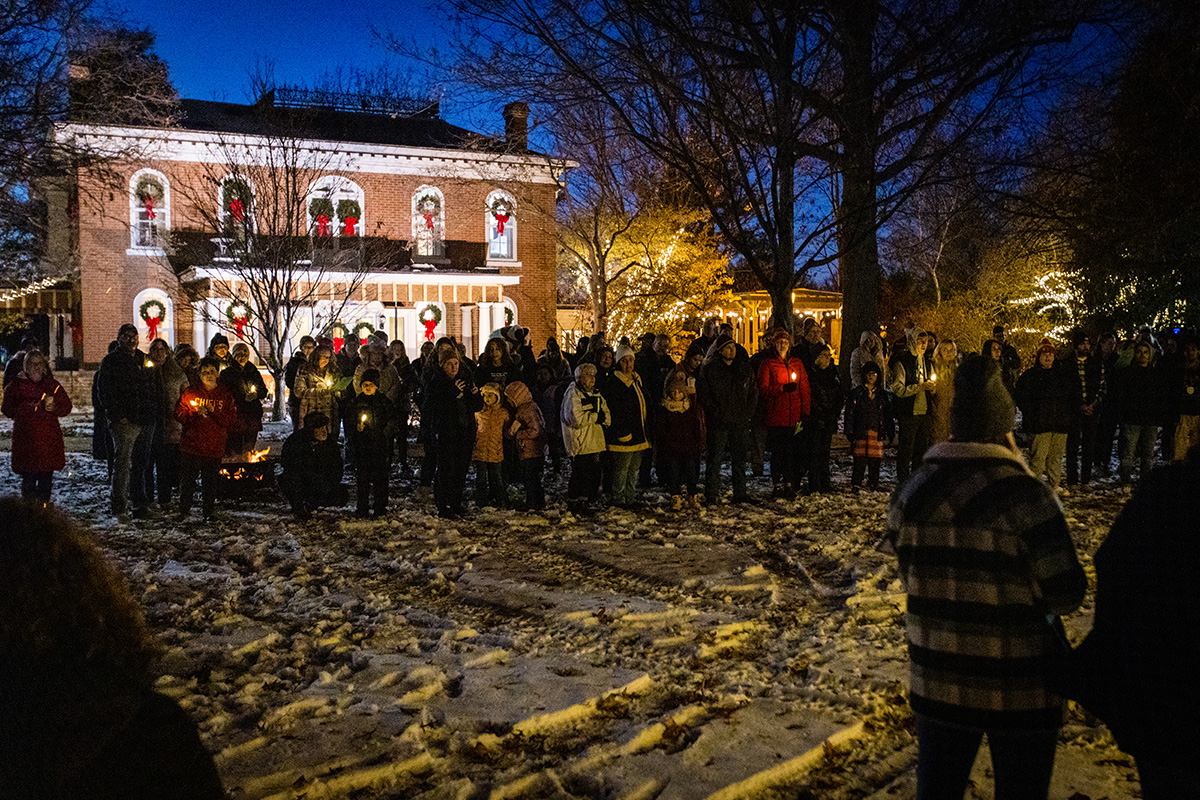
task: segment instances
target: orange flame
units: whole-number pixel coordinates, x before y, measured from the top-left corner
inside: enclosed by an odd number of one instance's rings
[[[262,461],[266,458],[270,451],[270,448],[259,450],[253,450],[248,453],[246,460],[250,463],[257,463]]]

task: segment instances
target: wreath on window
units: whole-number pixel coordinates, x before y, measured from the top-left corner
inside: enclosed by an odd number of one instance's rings
[[[222,188],[222,207],[226,216],[240,222],[244,222],[251,206],[252,194],[246,183],[236,178],[225,182]]]
[[[239,339],[244,338],[244,329],[251,317],[251,312],[249,308],[245,303],[239,301],[233,303],[227,308],[226,315],[229,322]]]
[[[326,330],[327,335],[332,339],[335,353],[340,351],[347,337],[348,332],[346,327],[341,321],[335,321],[328,326]]]
[[[337,207],[337,211],[338,217],[343,227],[343,236],[354,236],[356,231],[356,226],[361,216],[361,208],[357,201],[350,199],[343,199],[338,202]]]
[[[505,226],[512,219],[511,205],[506,198],[497,198],[489,208],[496,222],[496,234],[498,238],[504,236]]]
[[[134,195],[137,201],[144,206],[149,219],[156,219],[155,208],[161,207],[164,200],[164,190],[160,182],[155,177],[144,175],[138,179],[134,189]]]
[[[166,313],[166,309],[163,303],[156,299],[148,299],[139,308],[139,316],[146,325],[148,329],[148,334],[151,341],[158,338],[158,329],[165,319]]]
[[[441,309],[435,305],[428,305],[419,312],[418,319],[424,326],[425,330],[425,339],[428,341],[433,341],[435,328],[441,323],[443,317]]]
[[[309,212],[317,231],[317,235],[322,236],[330,236],[330,223],[334,215],[334,206],[332,201],[328,198],[317,198],[312,200],[309,206]]]
[[[511,326],[514,321],[514,313],[511,308],[506,306],[504,310],[505,318],[505,322],[506,326]]]
[[[361,342],[376,332],[376,328],[369,322],[364,320],[357,323],[352,330],[355,337]]]
[[[440,201],[437,195],[430,192],[418,196],[415,204],[417,212],[424,218],[424,224],[426,229],[431,230],[435,229],[435,217],[437,216],[440,206]]]

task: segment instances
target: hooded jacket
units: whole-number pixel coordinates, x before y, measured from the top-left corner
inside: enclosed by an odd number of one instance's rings
[[[753,416],[758,398],[758,388],[755,376],[744,348],[738,348],[731,363],[726,364],[719,351],[727,344],[734,343],[732,338],[725,334],[718,336],[708,351],[705,361],[700,370],[698,395],[704,408],[706,424],[709,428],[732,429],[747,429]]]
[[[880,337],[870,330],[861,332],[859,346],[851,353],[850,362],[851,389],[862,384],[862,370],[866,363],[873,362],[879,366],[881,376],[887,375],[887,366]]]
[[[57,380],[47,373],[36,383],[22,370],[3,392],[3,415],[13,419],[12,446],[11,458],[13,473],[20,474],[57,471],[65,468],[65,448],[59,418],[70,414],[72,407],[70,397]],[[54,398],[52,412],[45,408],[44,399]]]
[[[509,433],[516,441],[519,459],[541,458],[544,454],[546,443],[545,423],[540,409],[534,401],[529,388],[522,382],[516,381],[505,387],[504,393],[513,411],[515,432],[510,429]]]
[[[610,424],[612,417],[605,399],[598,391],[585,391],[576,379],[570,383],[565,392],[560,414],[561,426],[565,449],[570,457],[602,452],[606,450],[605,427]]]
[[[757,378],[765,425],[769,427],[792,427],[809,416],[811,409],[811,400],[808,375],[801,359],[790,351],[785,362],[773,347],[767,352],[760,364]],[[784,386],[790,383],[797,383],[796,391],[784,392]]]
[[[477,425],[477,432],[472,459],[479,462],[490,463],[500,463],[504,461],[504,449],[503,442],[505,430],[508,426],[511,419],[509,411],[499,400],[499,394],[497,393],[498,402],[490,406],[485,403],[483,408],[475,413]]]
[[[927,414],[929,410],[928,393],[918,387],[933,373],[932,360],[928,353],[918,353],[918,332],[915,328],[906,331],[906,347],[892,357],[887,374],[890,375],[889,387],[895,399],[894,408],[897,417],[909,417]]]

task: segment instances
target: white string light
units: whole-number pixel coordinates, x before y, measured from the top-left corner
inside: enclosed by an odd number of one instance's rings
[[[48,288],[62,280],[59,278],[48,278],[20,289],[15,289],[0,295],[0,303],[6,303],[29,295]]]

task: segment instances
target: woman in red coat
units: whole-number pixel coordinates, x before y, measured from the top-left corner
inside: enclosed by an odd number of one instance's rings
[[[229,430],[236,426],[238,419],[235,399],[226,387],[218,383],[219,362],[210,356],[200,360],[199,374],[200,382],[185,389],[177,407],[176,416],[182,426],[180,445],[181,463],[180,492],[178,514],[181,519],[188,518],[194,498],[197,476],[201,481],[202,509],[205,520],[211,520],[215,507],[216,482],[226,448],[226,438]]]
[[[776,496],[792,498],[801,478],[800,469],[798,426],[810,415],[810,392],[807,374],[800,357],[791,355],[791,336],[785,328],[776,328],[771,335],[771,349],[760,364],[757,376],[760,400],[767,429],[767,443],[771,451],[771,474]]]
[[[50,372],[46,356],[39,351],[33,350],[26,355],[23,370],[4,391],[2,413],[14,420],[12,448],[12,470],[22,478],[22,497],[44,503],[50,502],[53,472],[65,468],[65,453],[63,436],[58,418],[70,414],[73,405],[66,392]]]

